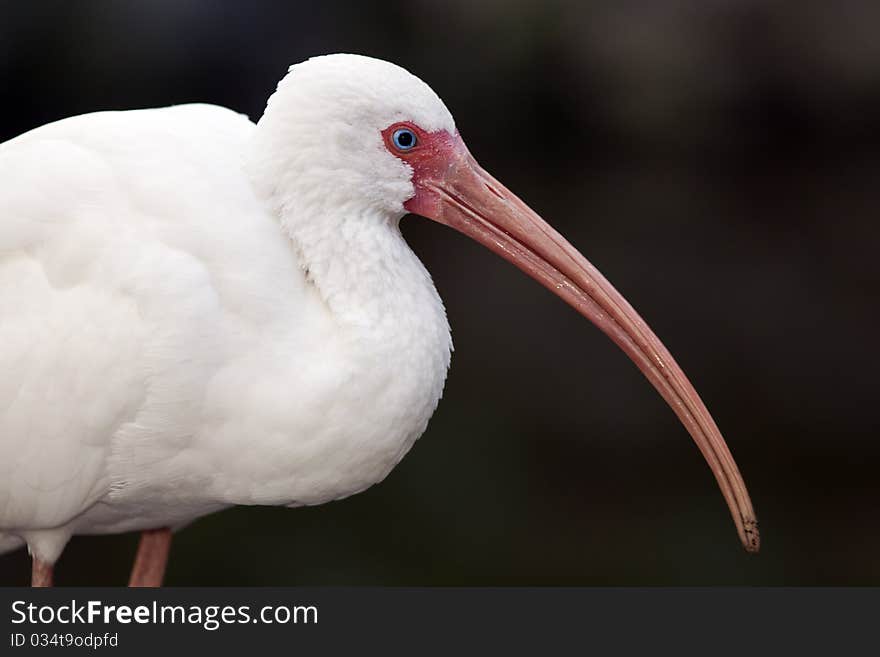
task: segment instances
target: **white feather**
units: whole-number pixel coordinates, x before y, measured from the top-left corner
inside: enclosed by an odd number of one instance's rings
[[[383,479],[422,433],[440,397],[452,346],[444,310],[427,272],[403,240],[397,224],[412,193],[411,170],[383,149],[380,131],[397,120],[410,120],[426,128],[455,130],[450,114],[426,84],[392,64],[353,55],[332,55],[291,67],[258,125],[227,109],[205,105],[84,115],[47,125],[0,145],[0,372],[0,552],[26,542],[37,557],[54,562],[71,534],[115,532],[185,524],[200,516],[233,504],[311,505],[353,494]]]

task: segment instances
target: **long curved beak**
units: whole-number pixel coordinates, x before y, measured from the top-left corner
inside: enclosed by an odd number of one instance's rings
[[[742,476],[717,426],[694,388],[667,349],[632,307],[590,262],[535,212],[482,168],[464,148],[447,169],[430,176],[421,183],[432,200],[429,213],[414,210],[469,236],[512,263],[555,293],[597,326],[627,354],[667,402],[690,434],[711,468],[729,508],[742,544],[748,552],[758,552],[760,542],[756,517]]]

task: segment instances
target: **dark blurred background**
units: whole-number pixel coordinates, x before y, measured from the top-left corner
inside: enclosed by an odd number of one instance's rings
[[[605,337],[536,283],[458,234],[417,218],[406,218],[404,232],[431,272],[448,308],[456,348],[444,398],[425,436],[383,484],[341,502],[305,509],[238,508],[201,519],[175,538],[167,583],[174,585],[217,584],[691,584],[880,585],[880,449],[877,348],[880,224],[880,6],[875,2],[806,3],[717,0],[562,2],[546,1],[236,2],[164,0],[84,3],[0,1],[0,140],[50,121],[83,112],[205,101],[226,105],[256,118],[288,65],[317,54],[348,51],[394,60],[429,82],[446,102],[475,156],[579,247],[640,310],[689,374],[722,428],[749,485],[764,535],[760,556],[743,552],[716,483],[684,429],[642,376]],[[122,584],[132,561],[137,537],[74,537],[56,570],[59,584]],[[30,575],[25,551],[0,557],[0,583],[24,584]]]

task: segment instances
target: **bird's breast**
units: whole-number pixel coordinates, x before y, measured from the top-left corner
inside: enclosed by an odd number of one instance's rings
[[[214,462],[205,475],[212,498],[230,504],[282,504],[294,506],[317,504],[354,494],[385,478],[424,431],[442,393],[450,357],[451,341],[443,307],[432,288],[436,304],[420,304],[420,313],[390,308],[382,323],[363,326],[341,326],[331,314],[314,309],[310,326],[303,327],[293,335],[252,343],[249,355],[230,365],[213,380],[206,394],[206,420],[195,445],[205,463]]]

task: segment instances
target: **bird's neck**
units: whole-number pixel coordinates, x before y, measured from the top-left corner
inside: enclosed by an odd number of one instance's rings
[[[359,335],[384,340],[409,341],[416,340],[430,344],[448,357],[451,346],[449,328],[442,302],[426,269],[403,238],[399,228],[399,218],[352,206],[334,209],[332,219],[298,213],[296,217],[288,216],[281,210],[281,224],[292,241],[308,280],[315,288],[339,324],[355,329]]]
[[[293,149],[281,147],[286,141],[277,137],[283,130],[271,109],[271,104],[255,129],[254,139],[245,158],[245,165],[257,194],[267,202],[294,247],[309,284],[313,286],[337,323],[352,330],[353,335],[384,341],[418,339],[426,346],[433,344],[434,351],[444,353],[448,364],[451,341],[444,308],[428,273],[404,240],[399,228],[402,213],[395,216],[382,210],[380,205],[361,198],[346,185],[326,186],[326,171],[311,171],[308,148]]]

